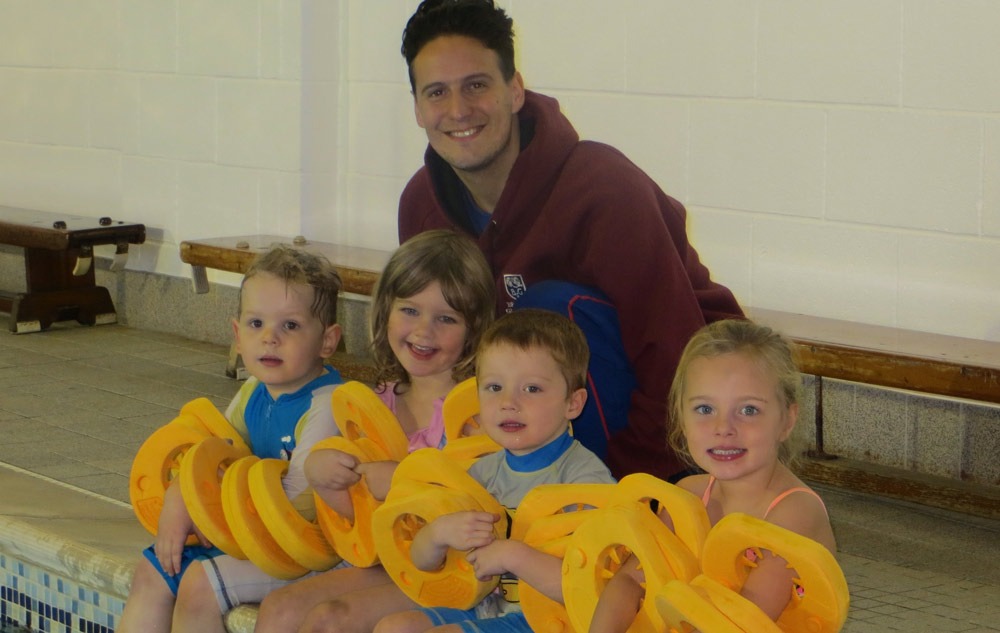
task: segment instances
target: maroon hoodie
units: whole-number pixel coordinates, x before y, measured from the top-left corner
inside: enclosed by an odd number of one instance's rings
[[[596,287],[612,300],[618,311],[626,354],[634,368],[638,386],[632,397],[628,427],[610,437],[608,463],[617,478],[632,472],[646,472],[664,478],[681,470],[681,465],[666,445],[667,395],[681,353],[690,336],[706,322],[743,314],[730,290],[710,280],[710,274],[687,239],[685,227],[686,211],[681,203],[665,194],[647,175],[612,146],[581,140],[553,98],[528,91],[519,116],[522,146],[494,212],[478,241],[497,279],[497,313],[509,311],[514,299],[506,292],[505,275],[519,276],[528,288],[535,282],[554,279]],[[473,234],[464,206],[464,188],[454,171],[428,145],[424,166],[412,177],[401,196],[399,208],[399,238],[401,243],[419,232],[437,228],[455,228]]]

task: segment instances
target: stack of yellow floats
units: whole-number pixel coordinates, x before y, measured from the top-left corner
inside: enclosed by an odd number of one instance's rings
[[[342,559],[358,567],[381,563],[400,588],[417,603],[469,609],[496,588],[499,579],[478,580],[462,552],[450,552],[443,569],[428,573],[415,568],[407,553],[415,531],[442,514],[477,509],[508,517],[496,524],[496,538],[516,538],[563,559],[563,607],[522,582],[516,590],[528,622],[539,633],[587,632],[601,591],[627,555],[637,556],[645,575],[645,600],[629,631],[636,633],[676,633],[694,630],[728,633],[782,631],[837,633],[846,619],[849,589],[834,556],[816,542],[747,515],[729,515],[711,529],[701,500],[681,489],[648,475],[630,475],[617,484],[546,485],[526,495],[510,526],[507,511],[465,471],[477,458],[500,448],[477,431],[478,403],[474,378],[459,384],[444,401],[446,450],[422,449],[407,456],[408,443],[393,415],[370,388],[354,381],[336,388],[331,399],[340,435],[317,443],[313,450],[336,448],[365,461],[400,461],[384,504],[373,497],[363,478],[350,489],[354,519],[343,518],[315,496],[315,520],[308,519],[286,496],[280,483],[288,462],[254,457],[244,439],[206,398],[185,404],[177,418],[152,434],[137,453],[129,482],[133,508],[142,525],[155,535],[164,492],[179,473],[182,497],[197,527],[214,544],[231,556],[250,560],[275,577],[289,579],[334,566]],[[745,552],[764,549],[784,558],[797,574],[790,604],[775,623],[739,593],[752,565]],[[671,530],[660,517],[668,514]]]

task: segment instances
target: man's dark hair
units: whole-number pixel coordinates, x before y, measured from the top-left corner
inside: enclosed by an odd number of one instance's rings
[[[501,72],[505,81],[510,81],[515,74],[513,21],[502,8],[496,6],[492,0],[424,0],[407,23],[403,33],[401,51],[407,63],[411,90],[416,90],[412,66],[413,61],[423,47],[431,41],[441,36],[450,35],[464,36],[477,40],[487,48],[497,53]]]

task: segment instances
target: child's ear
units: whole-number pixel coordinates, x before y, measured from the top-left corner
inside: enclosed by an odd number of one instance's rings
[[[790,404],[786,412],[786,417],[784,421],[785,425],[780,437],[780,441],[785,441],[791,434],[797,422],[799,409],[798,404]]]
[[[566,416],[567,420],[574,420],[580,415],[586,403],[588,395],[585,388],[581,388],[570,393],[567,404]]]
[[[321,356],[325,359],[331,357],[337,350],[342,334],[342,330],[340,325],[335,323],[327,327],[323,334],[323,345],[321,351]]]

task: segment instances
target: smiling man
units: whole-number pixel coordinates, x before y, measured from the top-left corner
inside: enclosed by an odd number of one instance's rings
[[[743,313],[729,290],[713,281],[686,238],[685,209],[616,149],[599,143],[582,141],[554,99],[528,90],[515,67],[512,19],[491,0],[424,0],[410,19],[403,34],[402,52],[408,66],[416,120],[429,139],[424,165],[412,178],[399,199],[399,240],[432,228],[451,228],[471,234],[484,252],[496,277],[498,314],[525,307],[541,307],[566,314],[584,330],[591,348],[587,406],[574,425],[574,435],[585,445],[607,461],[616,477],[640,471],[671,479],[682,467],[666,445],[666,396],[681,352],[689,337],[706,322]]]

